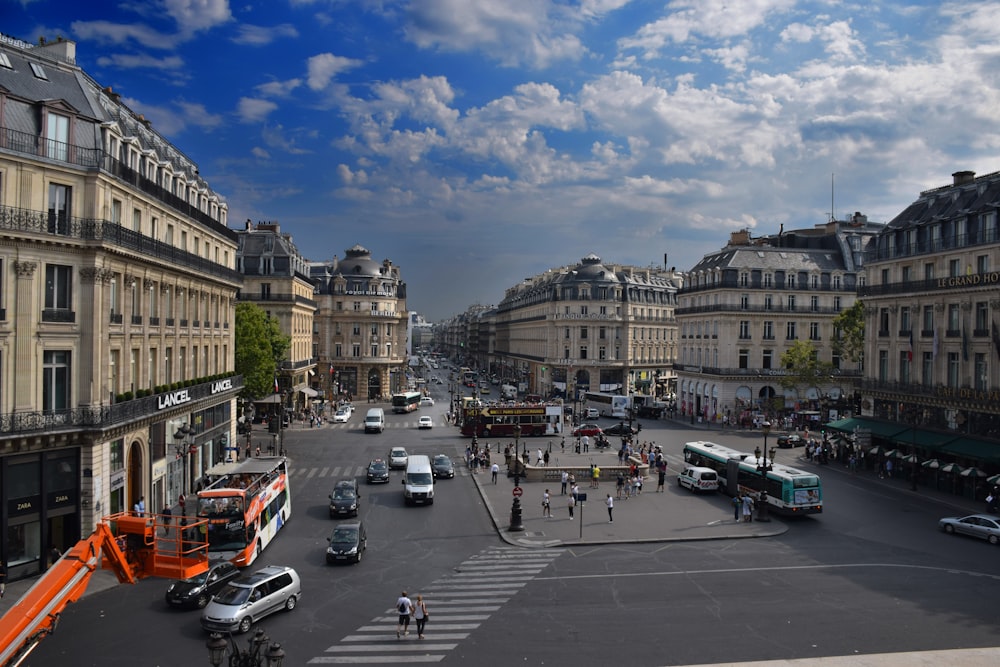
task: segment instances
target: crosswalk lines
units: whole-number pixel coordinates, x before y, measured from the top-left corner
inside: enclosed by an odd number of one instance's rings
[[[367,465],[352,466],[298,467],[293,465],[289,469],[289,474],[293,480],[297,478],[307,480],[315,478],[329,479],[362,478],[366,477],[367,471]],[[455,472],[457,477],[468,477],[473,474],[466,465],[455,465]]]
[[[399,639],[394,636],[399,616],[392,607],[325,650],[324,654],[310,659],[308,664],[379,664],[434,663],[442,660],[474,631],[481,627],[518,592],[560,555],[561,551],[532,551],[505,546],[498,546],[487,549],[467,559],[452,572],[420,590],[431,614],[425,632],[426,640],[418,640],[412,622],[409,636]]]

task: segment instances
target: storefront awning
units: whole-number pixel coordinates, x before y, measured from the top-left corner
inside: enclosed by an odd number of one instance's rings
[[[863,418],[849,418],[827,423],[826,427],[832,429],[848,433],[854,432],[856,429],[869,430],[873,436],[885,438],[891,438],[897,434],[907,430],[905,426],[897,423],[887,422]]]
[[[307,396],[311,397],[315,397],[319,394],[317,391],[309,387],[299,387],[299,391]]]
[[[938,450],[946,443],[954,439],[955,434],[941,433],[919,429],[909,429],[893,436],[891,439],[894,444],[901,446],[914,446],[926,449]]]
[[[273,394],[266,397],[254,400],[253,403],[261,403],[272,404],[281,403],[282,399],[280,394]]]
[[[1000,445],[994,441],[987,441],[964,437],[958,437],[949,442],[941,447],[941,451],[958,456],[985,462],[989,462],[1000,463]]]

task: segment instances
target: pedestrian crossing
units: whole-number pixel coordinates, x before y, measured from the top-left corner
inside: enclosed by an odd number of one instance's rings
[[[334,479],[367,478],[367,464],[363,465],[327,466],[299,467],[293,465],[289,467],[289,475],[293,481],[296,480],[305,481],[313,479]],[[456,477],[470,477],[474,474],[467,466],[457,462],[454,466]],[[480,475],[489,475],[489,471],[482,471]],[[396,472],[402,472],[398,468]]]
[[[363,415],[361,420],[337,423],[331,422],[326,422],[315,430],[340,430],[361,432],[364,430]],[[387,416],[384,426],[384,430],[397,429],[414,430],[418,430],[418,423],[419,417],[408,418],[400,420],[393,417]],[[431,432],[438,429],[447,429],[451,432],[457,433],[457,428],[453,431],[451,425],[447,423],[444,418],[435,418],[433,428],[429,430]],[[310,427],[306,426],[297,430],[309,431]]]
[[[395,636],[398,620],[396,610],[392,607],[325,650],[323,655],[311,658],[307,664],[379,664],[432,663],[441,661],[474,631],[483,625],[519,591],[564,552],[553,550],[530,550],[506,546],[499,546],[486,549],[464,561],[452,572],[420,590],[408,592],[412,600],[419,592],[423,597],[429,613],[424,640],[417,639],[414,623],[410,624],[410,635],[399,638]],[[387,596],[393,602],[399,593],[389,591]]]

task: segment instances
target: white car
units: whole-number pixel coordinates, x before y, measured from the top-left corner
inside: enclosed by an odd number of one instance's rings
[[[401,468],[406,469],[408,462],[408,455],[405,449],[400,447],[396,447],[391,449],[388,459],[390,469]]]
[[[343,409],[339,409],[333,416],[333,423],[344,423],[348,422],[351,416],[351,411]]]
[[[344,403],[338,407],[338,410],[346,410],[351,416],[356,408],[350,403]]]
[[[421,407],[426,406],[434,406],[434,399],[429,396],[424,396],[420,398],[419,404]]]
[[[432,417],[428,416],[420,416],[418,423],[418,428],[422,429],[429,428],[433,428],[433,422]]]

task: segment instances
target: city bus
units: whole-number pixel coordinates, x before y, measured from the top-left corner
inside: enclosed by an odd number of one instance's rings
[[[392,408],[394,413],[405,413],[414,411],[418,408],[422,393],[418,391],[411,391],[394,394],[392,397]]]
[[[731,496],[746,493],[758,498],[762,489],[766,491],[769,510],[777,513],[791,515],[814,514],[823,512],[821,481],[816,474],[800,470],[777,462],[769,463],[771,469],[766,472],[766,483],[758,468],[758,460],[754,455],[711,442],[694,441],[686,443],[683,451],[684,461],[691,465],[711,468],[718,473],[720,490]]]
[[[609,417],[617,419],[627,419],[629,415],[628,412],[631,406],[631,401],[629,396],[596,392],[585,392],[585,408],[595,408],[602,417]]]
[[[495,437],[515,437],[515,425],[520,427],[519,437],[554,435],[560,433],[563,426],[563,406],[561,402],[539,403],[524,403],[496,405],[465,397],[462,403],[460,417],[460,427],[462,436]]]
[[[477,385],[477,376],[478,374],[467,367],[461,367],[459,376],[464,386],[475,388]]]
[[[204,526],[210,557],[229,560],[239,567],[245,567],[254,562],[288,520],[291,513],[291,498],[286,457],[280,456],[264,456],[233,463],[218,464],[205,473],[209,484],[198,493],[197,516],[207,522]]]

